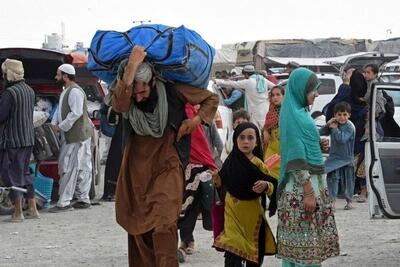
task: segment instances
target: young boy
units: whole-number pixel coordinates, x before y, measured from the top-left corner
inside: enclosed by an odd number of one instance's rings
[[[243,109],[238,109],[240,110],[235,111],[232,116],[233,118],[233,129],[234,131],[236,127],[240,124],[244,122],[249,122],[250,120],[250,116],[248,112]],[[233,147],[233,139],[232,141],[233,135],[233,131],[227,137],[227,139],[225,145],[226,153],[228,154],[232,151]]]
[[[342,192],[344,192],[345,199],[347,203],[344,208],[345,210],[349,210],[353,208],[352,203],[352,199],[354,191],[354,171],[353,162],[354,158],[353,154],[355,137],[355,128],[353,124],[349,119],[351,114],[351,106],[346,102],[340,102],[334,106],[334,117],[328,121],[326,125],[320,129],[320,135],[330,135],[331,144],[328,158],[325,162],[325,166],[327,174],[327,180],[329,193],[334,202],[336,200],[339,183],[341,184]]]

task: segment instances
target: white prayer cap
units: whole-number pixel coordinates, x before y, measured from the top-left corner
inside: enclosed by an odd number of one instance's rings
[[[63,72],[70,75],[75,75],[76,73],[75,68],[70,64],[62,64],[58,69]]]

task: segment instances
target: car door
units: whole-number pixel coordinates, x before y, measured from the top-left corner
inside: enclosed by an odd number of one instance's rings
[[[367,183],[369,195],[368,199],[369,207],[369,212],[370,218],[379,218],[400,219],[400,128],[398,128],[400,113],[400,84],[378,84],[372,90],[372,97],[370,105],[371,107],[369,115],[369,140],[366,144],[365,155],[365,162]],[[395,107],[394,112],[394,116],[391,120],[394,131],[389,132],[387,127],[383,138],[376,135],[376,127],[377,123],[375,113],[376,93],[383,90],[392,98]]]

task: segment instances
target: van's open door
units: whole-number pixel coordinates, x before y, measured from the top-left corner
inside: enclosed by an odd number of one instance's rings
[[[400,219],[400,128],[398,127],[400,120],[400,84],[377,84],[372,90],[370,107],[371,107],[368,120],[369,126],[369,142],[366,143],[365,156],[365,162],[367,183],[369,195],[368,200],[370,218],[379,218]],[[375,111],[376,96],[378,91],[385,91],[392,99],[394,103],[394,115],[391,121],[392,125],[391,129],[386,129],[384,137],[379,137],[376,130],[377,122]],[[383,122],[381,118],[380,122]]]

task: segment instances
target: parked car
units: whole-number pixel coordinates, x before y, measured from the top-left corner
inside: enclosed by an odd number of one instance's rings
[[[37,99],[46,99],[54,105],[58,103],[59,96],[63,90],[56,85],[55,75],[57,68],[62,64],[67,63],[75,65],[77,73],[76,76],[76,81],[86,93],[89,105],[89,115],[98,128],[99,123],[94,117],[96,109],[99,109],[105,95],[105,91],[101,85],[99,79],[86,70],[84,63],[74,64],[74,57],[70,54],[66,54],[49,50],[29,48],[4,48],[0,50],[0,65],[7,58],[11,58],[19,60],[23,62],[25,74],[24,77],[27,84],[31,86],[35,92]],[[57,181],[59,180],[58,169],[58,162],[55,157],[54,159],[41,162],[39,170],[43,175],[50,177]],[[93,180],[92,189],[90,194],[93,199],[95,194],[94,187],[94,182],[99,180],[100,168],[98,163],[93,161]],[[93,160],[98,159],[99,151],[99,140],[93,140],[92,143]],[[3,77],[0,77],[1,82]],[[0,84],[1,89],[2,83]]]

